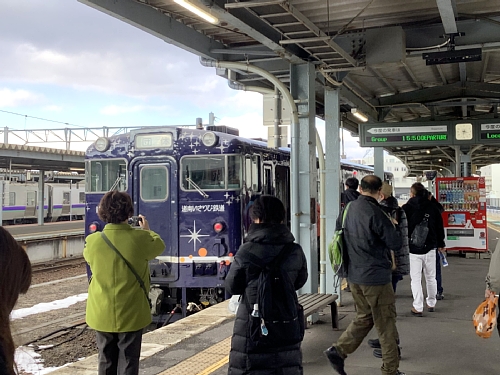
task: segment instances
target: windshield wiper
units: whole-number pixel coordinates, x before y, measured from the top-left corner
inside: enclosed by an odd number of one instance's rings
[[[204,198],[209,198],[208,194],[207,194],[195,183],[194,182],[190,177],[186,177],[186,181],[195,188],[195,190],[199,192]]]
[[[122,178],[123,177],[119,176],[117,178],[109,190],[110,191],[112,191],[116,189],[120,182],[121,182]]]

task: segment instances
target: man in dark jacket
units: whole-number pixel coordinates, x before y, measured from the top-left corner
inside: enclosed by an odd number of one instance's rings
[[[365,177],[361,180],[361,194],[359,198],[349,204],[349,209],[346,214],[344,226],[344,237],[349,259],[348,270],[348,278],[357,313],[355,318],[340,337],[337,342],[325,352],[333,368],[341,375],[345,375],[344,366],[344,359],[356,350],[374,325],[377,330],[382,350],[383,363],[381,369],[383,375],[404,375],[399,371],[398,334],[396,326],[396,315],[394,291],[392,285],[391,255],[389,250],[399,250],[402,245],[401,235],[396,229],[391,220],[381,209],[378,203],[383,180],[373,174]],[[337,221],[337,228],[341,223],[341,215]]]
[[[358,179],[354,177],[351,177],[346,179],[345,183],[345,187],[346,187],[345,191],[341,193],[341,201],[342,207],[344,207],[350,202],[355,200],[359,197],[360,193],[357,191],[359,184],[359,183]]]
[[[256,199],[250,212],[253,223],[250,227],[244,244],[238,250],[225,281],[226,290],[230,293],[243,295],[242,300],[236,314],[230,350],[228,375],[269,375],[273,374],[288,375],[302,375],[303,371],[300,344],[259,348],[252,343],[249,331],[252,308],[256,299],[259,275],[261,270],[252,259],[252,255],[259,258],[262,263],[270,264],[287,245],[294,242],[294,237],[285,224],[285,209],[281,201],[275,197],[264,195]],[[306,283],[308,276],[306,258],[300,244],[294,244],[287,249],[288,253],[280,264],[287,273],[296,291]]]
[[[413,297],[413,305],[411,311],[412,315],[417,316],[422,316],[424,308],[424,298],[421,281],[423,271],[426,281],[427,295],[426,302],[428,312],[435,312],[437,288],[436,275],[436,258],[437,254],[436,249],[443,252],[445,248],[445,237],[442,217],[437,206],[429,200],[429,193],[421,183],[417,182],[411,186],[409,201],[402,207],[405,211],[408,219],[408,231],[410,239],[416,226],[420,224],[423,220],[427,220],[428,233],[423,247],[416,247],[410,240],[410,268],[411,286]]]
[[[437,287],[437,291],[436,300],[440,300],[444,299],[442,280],[441,258],[439,249],[436,252],[436,275]],[[429,200],[437,207],[441,215],[444,211],[443,207],[430,192],[428,192],[429,196]]]

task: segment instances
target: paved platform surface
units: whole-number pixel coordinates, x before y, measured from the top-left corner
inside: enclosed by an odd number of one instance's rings
[[[424,312],[424,317],[415,317],[410,314],[412,301],[409,276],[398,284],[396,304],[398,315],[397,324],[400,335],[402,350],[400,369],[408,375],[473,375],[480,374],[491,375],[500,374],[498,360],[500,353],[500,338],[496,331],[490,339],[481,339],[475,335],[472,322],[472,314],[484,297],[485,280],[490,260],[484,257],[464,258],[452,253],[448,257],[449,267],[443,268],[443,283],[445,299],[437,302],[435,313]],[[144,335],[141,357],[141,375],[226,375],[229,350],[234,317],[228,310],[226,301],[155,331]],[[354,306],[350,292],[342,292],[343,306],[339,307],[339,330],[331,329],[331,319],[328,306],[319,316],[320,321],[308,327],[302,347],[304,375],[335,374],[322,352],[336,341],[355,315]],[[381,360],[374,357],[371,349],[367,344],[367,339],[378,337],[374,328],[356,352],[346,358],[346,370],[348,375],[369,375],[380,374]],[[78,374],[85,375],[96,375],[97,356],[93,356],[50,373],[60,375]],[[498,240],[497,228],[489,228],[489,249],[494,249]]]

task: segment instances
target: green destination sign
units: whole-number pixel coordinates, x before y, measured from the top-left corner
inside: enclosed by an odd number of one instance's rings
[[[482,143],[499,143],[500,141],[500,121],[496,123],[481,123],[480,132],[480,137],[479,137]]]

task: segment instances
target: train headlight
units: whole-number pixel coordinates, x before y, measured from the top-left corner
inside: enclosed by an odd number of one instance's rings
[[[204,146],[208,147],[212,147],[216,145],[218,141],[218,137],[215,133],[211,132],[206,132],[202,137],[202,142]]]
[[[108,139],[104,137],[100,137],[95,141],[94,145],[97,151],[102,152],[104,152],[108,150],[110,145],[110,143]]]

